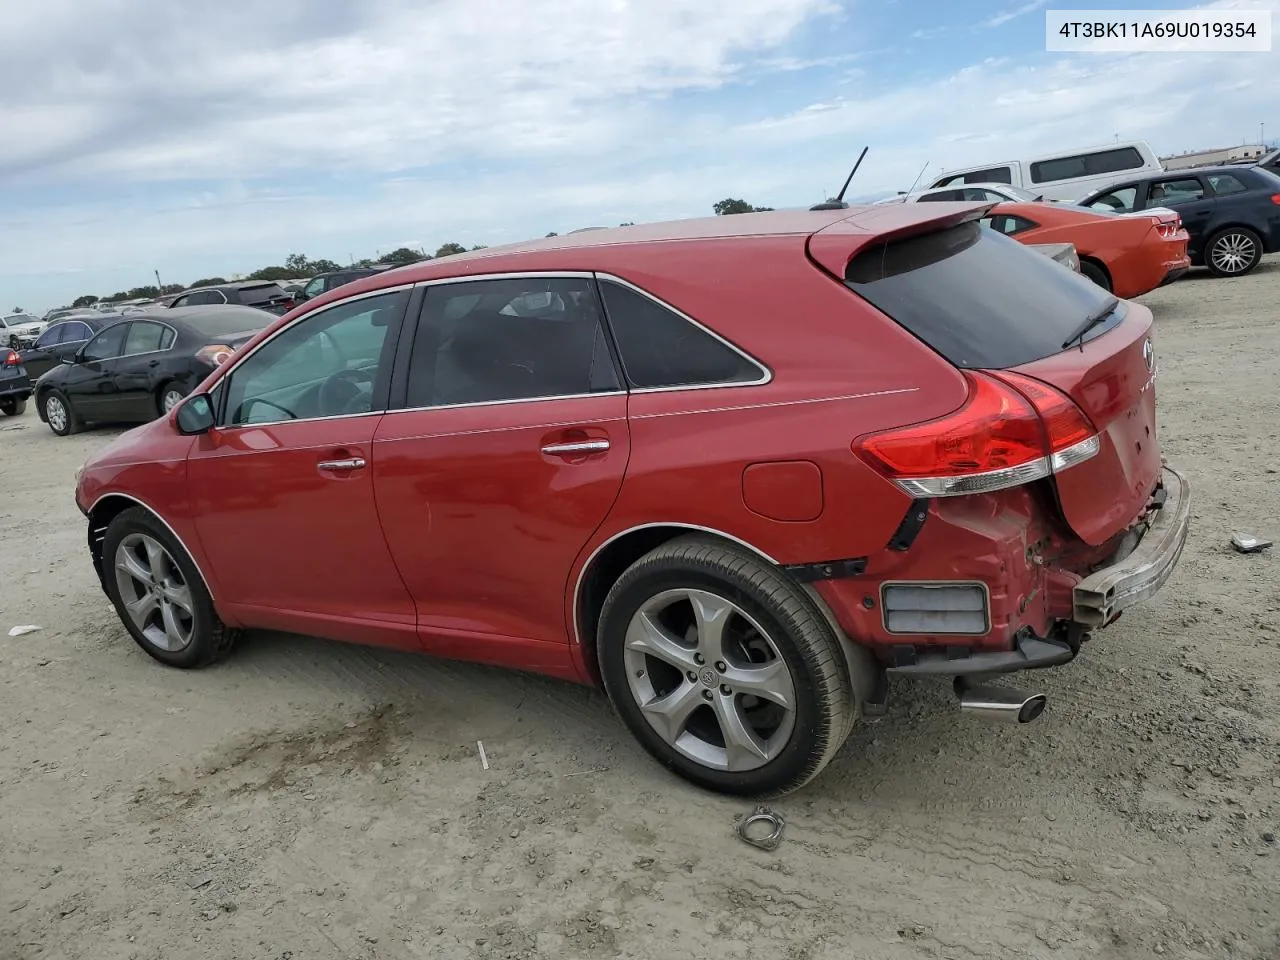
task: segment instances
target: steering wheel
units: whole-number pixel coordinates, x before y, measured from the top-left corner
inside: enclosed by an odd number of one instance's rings
[[[368,412],[370,408],[371,392],[366,392],[359,387],[362,382],[372,384],[373,378],[372,372],[360,369],[346,369],[335,373],[322,383],[318,393],[317,400],[322,416],[335,416]],[[364,406],[360,407],[362,401]]]

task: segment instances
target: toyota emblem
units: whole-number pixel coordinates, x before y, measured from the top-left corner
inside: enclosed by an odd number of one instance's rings
[[[1150,372],[1154,370],[1154,349],[1151,340],[1147,339],[1144,343],[1142,350],[1143,354],[1143,358],[1147,368]]]

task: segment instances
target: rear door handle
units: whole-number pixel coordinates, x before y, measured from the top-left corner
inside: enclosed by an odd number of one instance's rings
[[[606,439],[594,439],[590,440],[576,441],[549,444],[542,447],[541,452],[546,455],[557,456],[563,456],[578,453],[597,453],[606,451],[610,449],[610,441]]]
[[[325,471],[336,472],[360,469],[366,467],[366,460],[361,457],[350,457],[350,458],[321,461],[317,464],[318,469]]]

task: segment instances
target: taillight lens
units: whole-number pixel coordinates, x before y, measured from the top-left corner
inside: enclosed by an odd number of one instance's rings
[[[196,358],[204,361],[216,367],[230,359],[235,352],[233,348],[227,345],[215,344],[200,348],[195,354]]]
[[[18,353],[10,348],[5,357],[4,362],[4,366],[17,366],[21,364],[21,359]]]
[[[1275,194],[1270,197],[1272,203],[1280,206],[1280,194]]]
[[[940,419],[862,437],[855,441],[852,450],[913,497],[941,497],[992,492],[1042,479],[1095,455],[1101,442],[1085,415],[1068,397],[1048,385],[1018,374],[964,371],[970,394],[961,409]]]

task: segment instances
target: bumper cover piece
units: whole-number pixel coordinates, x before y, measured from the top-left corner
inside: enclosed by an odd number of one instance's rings
[[[887,673],[910,676],[959,677],[1003,674],[1024,670],[1050,667],[1068,662],[1075,657],[1076,651],[1065,643],[1040,638],[1023,633],[1018,636],[1013,650],[991,651],[953,656],[942,653],[920,655],[912,663],[892,665],[886,668]]]
[[[1189,483],[1183,475],[1166,465],[1163,474],[1164,502],[1140,542],[1129,555],[1117,563],[1096,572],[1079,582],[1073,589],[1073,620],[1088,627],[1103,627],[1122,611],[1144,601],[1159,591],[1171,576],[1182,554],[1189,531],[1191,510]]]

